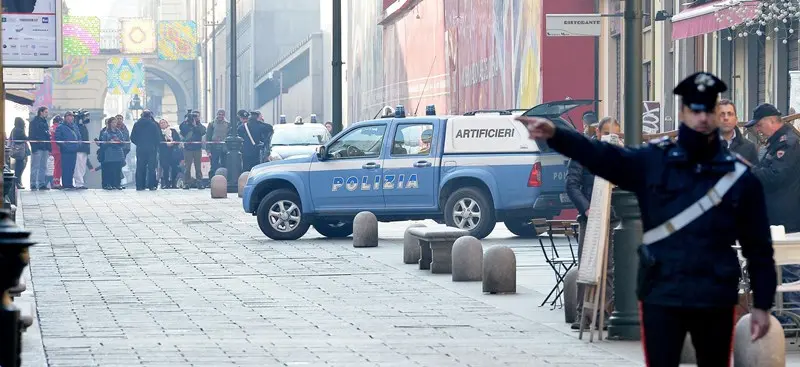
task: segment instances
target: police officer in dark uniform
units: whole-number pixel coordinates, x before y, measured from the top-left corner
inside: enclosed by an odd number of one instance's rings
[[[787,233],[794,232],[800,232],[800,207],[797,200],[797,195],[800,190],[800,138],[795,131],[792,126],[782,121],[780,112],[773,105],[764,103],[758,106],[753,113],[753,119],[746,124],[747,128],[753,127],[767,138],[766,152],[763,158],[755,166],[752,171],[761,182],[764,188],[769,221],[771,225],[783,225]]]
[[[674,89],[674,93],[682,97],[678,142],[666,140],[656,141],[638,148],[624,148],[586,138],[577,132],[559,128],[545,118],[519,117],[528,127],[531,139],[546,139],[551,148],[579,162],[592,172],[637,196],[644,226],[643,244],[639,248],[639,265],[637,295],[640,302],[645,358],[648,366],[678,367],[686,332],[691,334],[699,367],[729,365],[734,321],[734,307],[738,302],[739,264],[734,247],[737,239],[748,262],[755,306],[751,311],[751,330],[753,340],[763,337],[769,328],[769,310],[772,306],[776,285],[776,274],[762,185],[743,160],[731,154],[721,142],[715,117],[718,94],[726,90],[726,85],[715,76],[702,72],[689,76]]]

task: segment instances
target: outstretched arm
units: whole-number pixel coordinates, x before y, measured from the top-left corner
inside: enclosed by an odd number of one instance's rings
[[[561,128],[557,128],[553,123],[546,119],[527,117],[518,117],[520,121],[527,125],[532,139],[546,139],[549,146],[558,152],[577,161],[595,175],[599,176],[627,191],[637,191],[644,185],[643,173],[645,169],[646,158],[642,149],[630,148],[625,148],[603,142],[591,140],[576,132]]]

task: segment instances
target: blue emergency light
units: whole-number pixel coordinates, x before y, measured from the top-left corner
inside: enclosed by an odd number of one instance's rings
[[[316,114],[311,114],[310,117],[310,123],[317,123],[317,118]]]
[[[280,115],[279,119],[279,123],[281,124],[285,124],[286,122],[286,116],[282,114],[283,115]]]
[[[436,105],[430,105],[426,106],[426,115],[430,116],[435,115],[436,115],[435,106]]]
[[[395,109],[395,118],[405,118],[406,116],[405,109],[403,105],[397,105]]]

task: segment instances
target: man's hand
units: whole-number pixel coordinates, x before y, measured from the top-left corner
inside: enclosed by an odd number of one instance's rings
[[[585,211],[584,215],[588,218],[588,217],[590,213],[590,209],[588,207]]]
[[[529,139],[551,139],[555,133],[556,127],[551,121],[543,118],[535,117],[518,116],[516,120],[521,122],[527,127],[529,134]]]
[[[768,312],[764,310],[753,308],[750,313],[751,315],[751,341],[755,342],[756,341],[764,336],[768,332],[770,324],[770,317]]]

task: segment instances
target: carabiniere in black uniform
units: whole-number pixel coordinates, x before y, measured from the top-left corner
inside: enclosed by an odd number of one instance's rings
[[[640,301],[645,358],[649,366],[678,366],[682,346],[687,332],[691,333],[699,366],[729,366],[735,307],[738,302],[738,287],[740,268],[734,245],[738,241],[747,260],[755,308],[766,311],[772,307],[776,286],[776,275],[771,238],[761,183],[743,162],[723,146],[717,129],[703,134],[681,123],[676,143],[665,139],[651,142],[638,148],[622,148],[598,141],[592,141],[573,131],[557,128],[547,144],[555,150],[579,162],[592,172],[625,190],[635,193],[638,199],[645,233],[644,243],[639,250],[640,261],[637,294]],[[719,94],[728,89],[723,82],[709,73],[696,73],[675,87],[674,94],[682,96],[682,113],[712,118]],[[685,211],[692,211],[694,215],[678,215]]]

